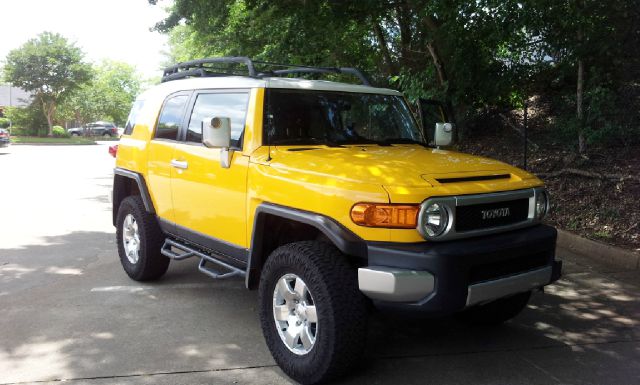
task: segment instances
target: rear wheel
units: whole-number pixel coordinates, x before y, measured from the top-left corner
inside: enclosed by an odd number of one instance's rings
[[[508,297],[499,299],[482,305],[475,306],[466,310],[460,314],[460,318],[470,323],[482,325],[497,325],[507,321],[518,315],[527,305],[532,292],[524,292]]]
[[[106,139],[111,138],[111,134],[108,133],[108,132],[104,132],[102,136]]]
[[[344,256],[332,244],[308,241],[289,244],[276,249],[270,256],[262,271],[259,289],[260,315],[261,323],[266,342],[275,360],[283,371],[293,379],[304,384],[311,384],[326,381],[344,374],[357,363],[363,352],[366,341],[367,325],[366,300],[357,288],[357,270],[349,266]]]
[[[153,280],[159,278],[167,271],[170,260],[161,254],[161,248],[165,237],[158,225],[155,217],[146,212],[142,199],[138,196],[129,196],[123,200],[118,211],[117,220],[117,237],[119,257],[124,270],[133,279],[139,281]]]

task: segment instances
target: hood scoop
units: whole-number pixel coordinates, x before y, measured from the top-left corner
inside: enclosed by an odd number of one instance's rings
[[[504,179],[510,179],[512,174],[505,174],[482,175],[474,176],[455,177],[439,178],[434,179],[441,184],[455,183],[484,181]]]

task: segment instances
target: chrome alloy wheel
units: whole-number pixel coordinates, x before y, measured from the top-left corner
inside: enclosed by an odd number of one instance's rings
[[[311,294],[306,284],[301,278],[294,274],[286,274],[279,279],[275,287],[273,295],[273,312],[276,328],[281,339],[287,348],[296,355],[305,355],[311,351],[316,341],[316,337],[318,329],[318,323],[315,303]]]
[[[140,243],[140,239],[137,221],[132,214],[128,214],[125,218],[123,222],[123,232],[122,230],[123,243],[126,256],[130,263],[135,264],[139,261]]]

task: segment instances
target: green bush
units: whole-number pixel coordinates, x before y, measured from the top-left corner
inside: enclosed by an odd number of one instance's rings
[[[9,107],[5,108],[5,114],[12,122],[12,131],[16,129],[21,129],[22,135],[46,135],[47,131],[47,122],[42,111],[42,108],[36,103],[32,103],[32,105],[25,107]]]
[[[69,137],[69,135],[68,133],[63,127],[59,126],[53,126],[52,131],[54,137],[58,137],[63,138]]]
[[[14,124],[11,129],[11,135],[14,136],[26,136],[31,135],[29,131],[18,127],[17,128]]]
[[[0,128],[7,128],[9,127],[11,122],[10,121],[8,118],[0,118]]]

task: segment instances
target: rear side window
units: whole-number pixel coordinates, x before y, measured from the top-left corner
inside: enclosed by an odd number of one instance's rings
[[[240,140],[244,127],[249,96],[247,92],[241,93],[204,93],[197,96],[189,122],[186,139],[187,142],[198,143],[202,143],[202,121],[206,119],[208,120],[214,117],[228,117],[231,121],[231,145],[234,147],[240,147]]]
[[[156,130],[155,138],[164,139],[177,140],[178,132],[182,119],[185,106],[188,100],[188,95],[177,95],[167,99],[161,111]]]
[[[134,127],[136,123],[139,113],[144,105],[144,100],[136,100],[133,104],[124,129],[124,135],[131,135]]]

